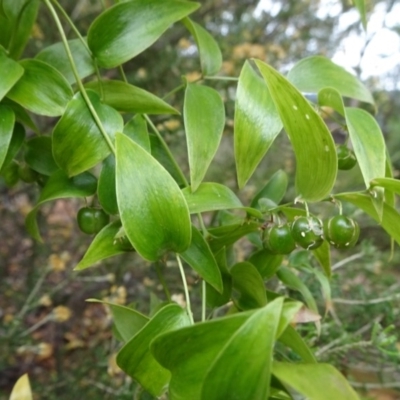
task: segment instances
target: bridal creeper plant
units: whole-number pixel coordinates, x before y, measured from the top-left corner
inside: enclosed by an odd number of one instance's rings
[[[324,287],[329,287],[331,246],[349,248],[357,241],[359,228],[354,220],[342,214],[341,202],[348,202],[373,217],[395,241],[400,243],[400,215],[394,207],[394,195],[400,193],[400,182],[393,178],[381,131],[373,116],[362,108],[347,107],[344,97],[375,106],[369,90],[352,75],[326,58],[318,56],[303,59],[292,68],[286,77],[261,60],[253,59],[245,62],[238,78],[234,116],[234,145],[238,187],[242,190],[276,138],[283,131],[288,135],[296,158],[296,199],[282,205],[289,179],[284,171],[277,171],[247,206],[224,184],[204,181],[205,174],[218,148],[225,125],[224,103],[219,93],[207,84],[209,78],[219,79],[222,57],[218,45],[209,33],[189,16],[201,7],[199,3],[181,0],[141,0],[121,1],[101,13],[90,26],[86,36],[82,36],[56,0],[2,0],[0,4],[0,159],[1,173],[7,184],[12,185],[19,179],[39,182],[41,189],[39,200],[26,219],[27,230],[37,241],[41,239],[36,217],[41,205],[54,199],[95,196],[102,209],[85,208],[79,212],[78,221],[83,230],[96,235],[75,270],[85,269],[106,258],[131,250],[149,262],[164,262],[173,255],[181,272],[187,307],[170,302],[150,318],[129,307],[109,303],[114,316],[116,334],[123,344],[117,358],[118,365],[152,395],[158,397],[167,392],[170,400],[271,399],[292,399],[294,391],[314,400],[350,400],[359,398],[342,375],[332,365],[320,363],[295,328],[295,322],[314,321],[318,330],[317,306],[310,292],[284,258],[297,246],[312,255],[323,270],[309,266]],[[182,91],[184,99],[183,109],[177,110],[164,99],[127,82],[122,65],[147,49],[175,23],[183,25],[195,39],[200,59],[202,78],[195,82],[184,82],[172,92]],[[365,190],[351,193],[333,193],[338,165],[337,150],[332,136],[321,115],[327,109],[348,133],[365,185]],[[150,115],[183,115],[190,172],[190,177],[184,175]],[[49,10],[62,40],[42,50],[34,58],[19,60],[36,18],[40,3]],[[183,261],[202,278],[202,321],[194,321],[183,266]],[[303,295],[305,304],[265,289],[265,282],[274,277]],[[311,203],[332,201],[338,205],[338,216],[323,222],[308,210]],[[236,262],[230,249],[243,236],[253,242],[253,251],[244,262]],[[41,135],[29,114],[59,118],[50,135]],[[100,70],[118,68],[123,80],[105,80]],[[217,218],[207,227],[203,220],[203,213],[223,213],[230,218]],[[62,25],[68,23],[77,37],[66,38]],[[220,311],[206,319],[206,308]],[[36,134],[26,139],[26,127]],[[303,94],[315,94],[313,102]],[[124,122],[123,113],[134,116]],[[338,155],[349,154],[341,148]],[[362,12],[363,2],[356,2]]]

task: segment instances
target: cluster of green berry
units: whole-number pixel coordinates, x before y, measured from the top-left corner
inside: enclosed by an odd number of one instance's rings
[[[308,250],[314,250],[321,246],[325,239],[333,246],[339,249],[345,249],[353,247],[357,242],[360,232],[358,223],[352,219],[343,215],[337,215],[324,222],[314,216],[305,216],[297,217],[292,223],[274,224],[265,230],[263,236],[263,245],[274,254],[289,254],[295,249],[297,245]]]

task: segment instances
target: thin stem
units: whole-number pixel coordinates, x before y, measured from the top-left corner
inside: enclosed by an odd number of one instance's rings
[[[378,304],[384,302],[389,302],[400,298],[400,293],[397,293],[390,296],[368,300],[350,300],[338,298],[331,299],[335,303],[341,304],[356,305],[365,305]]]
[[[160,141],[163,147],[167,154],[177,171],[183,182],[185,186],[189,186],[188,182],[182,171],[176,161],[171,152],[169,148],[165,142],[162,136],[147,114],[143,114],[146,120]]]
[[[194,324],[193,315],[191,309],[190,299],[189,294],[187,283],[184,271],[181,260],[178,254],[176,254],[176,257],[181,275],[183,283],[186,301],[186,307],[189,318],[191,322],[191,324]]]
[[[185,88],[186,86],[186,84],[182,84],[173,89],[165,95],[164,94],[163,99],[165,99],[170,96],[179,91]]]
[[[90,100],[88,96],[81,80],[80,79],[69,45],[59,18],[54,8],[49,0],[44,0],[45,3],[53,17],[58,29],[66,51],[74,76],[80,92],[96,123],[100,131],[108,145],[112,153],[115,154],[115,149],[110,137],[106,132],[100,119]]]
[[[202,309],[201,320],[203,323],[206,319],[206,283],[203,279],[202,284]]]
[[[360,253],[353,254],[353,255],[342,260],[336,263],[332,266],[331,270],[334,271],[351,262],[357,259],[361,258],[365,255],[364,252],[360,252]]]
[[[212,76],[203,76],[203,79],[208,80],[212,80],[229,81],[237,81],[240,79],[237,77],[230,77]]]
[[[26,336],[33,332],[52,319],[52,314],[49,314],[46,316],[28,329],[19,335],[22,336]]]
[[[164,290],[164,292],[168,301],[171,302],[171,295],[165,280],[161,270],[159,262],[156,262],[155,265],[156,272],[159,280]]]
[[[124,71],[122,65],[119,65],[118,68],[120,74],[122,78],[125,83],[128,83],[128,81]]]

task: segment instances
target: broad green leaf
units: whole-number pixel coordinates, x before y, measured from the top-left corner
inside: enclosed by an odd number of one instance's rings
[[[274,344],[283,305],[283,297],[270,303],[265,307],[255,312],[231,337],[212,364],[204,380],[201,395],[201,400],[240,399],[267,400],[269,393]]]
[[[318,363],[313,353],[304,341],[300,335],[295,329],[295,328],[290,325],[288,325],[286,329],[280,336],[278,340],[286,346],[290,348],[294,351],[301,357],[304,362],[311,363]]]
[[[118,207],[116,195],[116,187],[115,156],[111,153],[103,162],[102,168],[99,176],[98,183],[97,193],[99,202],[103,209],[109,214],[118,214]]]
[[[71,99],[73,95],[72,90],[68,82],[61,73],[51,66],[41,61],[33,59],[27,59],[19,62],[25,71],[23,75],[7,94],[9,98],[32,112],[36,114],[47,116],[59,116],[63,114],[68,103]]]
[[[359,11],[362,24],[363,27],[366,32],[367,28],[367,24],[366,11],[366,7],[365,0],[353,0],[353,2],[355,6],[358,10]]]
[[[177,110],[160,98],[145,90],[122,81],[114,80],[103,80],[101,81],[92,81],[86,84],[85,87],[98,93],[104,103],[112,107],[121,112],[149,114],[180,114]]]
[[[192,191],[195,192],[201,183],[214,156],[220,144],[225,123],[225,114],[224,105],[221,97],[218,92],[209,87],[197,84],[192,84],[188,83],[186,87],[184,105],[184,120],[187,142],[190,171],[190,176]]]
[[[257,74],[247,61],[241,71],[239,79],[236,97],[234,124],[234,140],[236,167],[237,171],[239,188],[243,188],[283,127],[282,123],[272,96],[268,87],[263,80]]]
[[[326,276],[329,278],[331,277],[331,264],[330,247],[329,242],[325,240],[320,247],[314,250],[312,250],[312,252],[317,260],[321,266]]]
[[[25,161],[31,168],[40,173],[44,175],[49,176],[53,174],[59,168],[55,162],[52,151],[52,137],[46,136],[39,136],[31,139],[26,142],[24,155]]]
[[[209,182],[211,183],[202,183],[195,192],[192,192],[191,188],[187,187],[182,190],[182,192],[188,205],[191,214],[203,212],[230,209],[243,208],[242,204],[235,194],[227,187],[221,184]]]
[[[262,249],[251,255],[248,261],[255,266],[260,274],[265,281],[273,277],[276,273],[276,272],[280,267],[284,258],[284,255],[279,255],[271,254],[269,250],[265,249]]]
[[[127,236],[139,254],[144,258],[151,261],[155,261],[168,251],[182,253],[189,247],[191,239],[191,227],[189,211],[184,197],[179,187],[168,172],[148,153],[139,145],[123,134],[117,134],[116,147],[116,177],[117,199],[122,223]]]
[[[274,361],[273,363],[272,372],[280,381],[305,396],[310,400],[359,400],[359,397],[349,384],[345,378],[339,371],[329,364],[299,364],[285,363]]]
[[[22,106],[8,98],[4,98],[1,104],[9,106],[14,112],[17,121],[22,123],[28,127],[34,132],[40,134],[39,130],[35,124],[26,110]]]
[[[147,127],[147,123],[145,119],[141,114],[136,114],[131,120],[126,123],[124,127],[123,132],[125,134],[137,143],[143,147],[146,151],[151,152],[151,147],[149,135]]]
[[[234,297],[235,304],[239,309],[246,310],[262,307],[267,303],[267,299],[265,289],[264,282],[258,270],[249,262],[241,262],[234,265],[230,270],[233,286],[233,293],[237,292],[239,294]]]
[[[47,47],[38,53],[35,58],[44,62],[52,66],[60,72],[67,80],[71,84],[75,83],[76,80],[71,67],[70,62],[67,56],[63,42],[58,42]],[[83,79],[95,73],[95,67],[88,48],[84,45],[80,39],[74,39],[68,41],[68,42],[80,79]]]
[[[5,52],[0,50],[0,69],[2,72],[2,78],[0,81],[0,101],[20,78],[23,75],[24,71],[23,67],[18,63],[7,56]]]
[[[385,203],[383,205],[383,209],[382,220],[376,210],[372,201],[371,196],[366,195],[362,193],[355,192],[353,193],[346,193],[335,195],[337,199],[350,202],[365,212],[377,221],[390,236],[400,245],[400,232],[398,228],[400,225],[400,215],[395,208]]]
[[[11,163],[18,153],[25,139],[25,128],[20,123],[15,123],[13,129],[11,138],[9,142],[6,155],[2,163],[2,167],[4,168]]]
[[[95,177],[87,171],[70,179],[63,171],[58,170],[50,177],[41,193],[37,203],[27,216],[25,221],[26,229],[33,238],[39,241],[42,241],[36,219],[36,217],[39,207],[46,202],[53,200],[64,198],[79,197],[85,197],[93,195],[96,191],[97,185],[97,181]]]
[[[152,45],[171,25],[194,11],[199,7],[198,3],[191,2],[180,0],[171,0],[167,2],[160,0],[149,0],[145,1],[137,0],[133,0],[125,3],[120,3],[113,6],[96,18],[89,29],[88,36],[88,44],[98,62],[101,67],[112,68],[117,66],[131,59]]]
[[[210,34],[210,33],[201,26],[187,17],[182,20],[182,21],[194,38],[196,42],[200,57],[201,69],[203,75],[206,76],[214,75],[221,69],[222,63],[222,54],[217,42],[215,40]]]
[[[12,138],[13,134],[14,127],[15,121],[15,116],[11,108],[7,107],[9,106],[0,105],[0,170],[1,170],[7,155]]]
[[[353,98],[367,103],[374,104],[373,98],[369,90],[359,81],[357,77],[350,73],[327,58],[320,56],[312,56],[301,60],[291,69],[288,75],[288,80],[302,92],[311,93],[316,93],[325,88],[334,88],[343,96]]]
[[[53,131],[53,152],[56,163],[71,176],[87,170],[91,168],[104,159],[110,154],[110,148],[101,133],[80,93],[77,93],[69,103],[64,114],[58,122]],[[121,116],[117,111],[110,107],[101,103],[99,98],[96,93],[88,90],[87,94],[103,125],[106,132],[112,141],[116,132],[121,132],[123,128],[123,120]]]
[[[185,251],[180,254],[183,259],[208,283],[212,285],[218,292],[222,293],[223,289],[222,277],[216,261],[212,252],[208,244],[201,233],[192,225],[191,244]]]
[[[272,97],[279,113],[286,131],[291,141],[296,157],[296,187],[299,195],[306,201],[318,201],[329,195],[336,179],[337,169],[337,159],[335,145],[329,130],[320,116],[298,90],[280,74],[271,67],[256,59],[256,63],[268,86]]]
[[[266,184],[254,197],[251,202],[251,207],[260,208],[259,201],[262,198],[267,198],[271,200],[278,205],[282,200],[286,193],[287,188],[288,184],[288,176],[283,170],[279,170],[274,173],[270,179]]]
[[[370,183],[370,185],[371,189],[375,187],[381,187],[388,190],[400,195],[400,180],[392,178],[384,177],[386,178],[381,177],[383,178],[379,178],[373,179]]]
[[[201,323],[159,336],[151,343],[151,350],[154,356],[161,365],[171,371],[171,380],[169,386],[169,392],[170,400],[201,400],[201,392],[203,383],[210,366],[216,358],[222,349],[232,336],[246,321],[254,312],[253,311],[239,313],[229,316]]]
[[[308,287],[303,283],[301,279],[297,276],[288,268],[282,266],[277,273],[278,278],[284,283],[284,285],[293,290],[299,291],[303,297],[308,307],[317,314],[319,314],[318,308],[314,298]]]
[[[81,261],[76,265],[75,270],[82,270],[87,268],[105,259],[125,252],[124,247],[116,240],[116,236],[119,231],[121,227],[121,223],[119,220],[113,222],[105,227],[97,234],[92,242],[86,251]]]
[[[163,308],[120,350],[117,356],[117,363],[122,370],[137,381],[149,392],[155,396],[159,396],[166,390],[166,386],[170,379],[170,372],[161,366],[152,355],[150,351],[150,343],[158,336],[163,333],[178,329],[189,325],[190,321],[186,311],[176,304],[170,304]]]
[[[318,93],[318,104],[321,106],[326,106],[330,107],[340,114],[344,117],[345,115],[345,111],[342,97],[340,93],[335,89],[331,88],[323,88],[325,89],[321,89]]]
[[[10,396],[9,400],[32,400],[33,396],[31,390],[28,374],[24,374],[18,379],[13,388]]]
[[[115,327],[120,335],[124,342],[128,341],[142,329],[150,320],[148,317],[133,309],[126,306],[95,299],[89,299],[85,301],[92,302],[96,302],[104,304],[110,307],[113,316],[113,320]]]

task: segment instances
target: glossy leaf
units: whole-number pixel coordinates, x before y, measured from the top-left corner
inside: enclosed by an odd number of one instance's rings
[[[33,59],[19,61],[25,72],[8,93],[7,97],[36,114],[47,116],[59,116],[63,114],[66,107],[73,95],[72,90],[68,82],[61,73],[51,66],[41,61]]]
[[[99,176],[97,193],[99,202],[102,208],[109,214],[118,214],[118,207],[116,195],[116,177],[115,156],[111,154],[106,158],[103,162],[102,168]]]
[[[84,255],[81,261],[76,265],[75,270],[82,270],[92,266],[105,259],[125,252],[124,247],[119,244],[118,240],[116,240],[116,236],[121,227],[121,223],[119,220],[113,222],[106,226],[97,234]]]
[[[251,207],[260,208],[258,203],[261,198],[267,198],[271,200],[278,205],[282,200],[286,193],[287,188],[288,184],[288,177],[285,171],[279,170],[274,173],[270,179],[266,184],[254,197],[251,202]]]
[[[284,255],[279,255],[271,254],[269,250],[265,249],[262,249],[251,255],[248,261],[255,266],[262,277],[265,280],[272,278],[280,267],[284,258]]]
[[[18,63],[7,56],[5,52],[0,50],[0,69],[2,72],[2,78],[0,81],[0,101],[20,78],[23,75],[24,71],[23,67]]]
[[[151,147],[149,135],[147,127],[147,123],[145,119],[141,114],[136,114],[131,120],[126,123],[124,127],[123,132],[125,134],[137,143],[143,147],[146,151],[151,152]]]
[[[150,352],[150,343],[158,336],[163,333],[184,327],[189,325],[190,321],[186,312],[179,306],[175,304],[170,304],[161,309],[120,351],[117,356],[117,363],[122,370],[137,381],[148,391],[155,396],[159,396],[165,391],[167,383],[170,379],[170,372],[168,371],[159,364]]]
[[[184,18],[182,21],[194,38],[196,42],[200,57],[201,69],[203,75],[213,75],[217,73],[221,68],[222,64],[222,55],[220,50],[218,44],[208,31],[198,24],[189,18]]]
[[[199,7],[198,3],[191,2],[180,0],[171,0],[167,2],[160,0],[148,0],[146,1],[134,0],[124,3],[120,3],[115,5],[104,12],[92,23],[88,33],[88,44],[101,67],[110,68],[117,66],[129,60],[139,54],[150,46],[175,22],[183,18],[194,11]]]
[[[382,220],[376,210],[372,201],[371,196],[366,195],[358,192],[352,193],[346,193],[335,195],[337,199],[350,202],[365,212],[377,221],[388,234],[400,245],[400,232],[398,228],[400,225],[400,215],[395,208],[385,203],[383,205],[383,209]]]
[[[193,226],[192,227],[191,244],[185,251],[180,254],[183,259],[208,283],[212,285],[220,294],[223,290],[223,286],[221,274],[213,254],[208,244],[201,233]]]
[[[241,262],[234,265],[230,270],[232,278],[234,292],[238,292],[240,295],[234,297],[235,304],[239,309],[246,310],[262,307],[267,303],[267,299],[265,289],[264,282],[258,270],[249,262]]]
[[[367,25],[366,8],[365,0],[354,0],[354,3],[359,12],[361,20],[362,25],[365,31],[367,29]]]
[[[36,240],[41,241],[41,237],[37,223],[36,217],[39,207],[46,202],[57,199],[75,197],[85,197],[93,195],[96,191],[97,185],[97,180],[91,173],[86,172],[71,178],[68,178],[64,171],[59,170],[52,175],[47,182],[41,193],[37,203],[27,216],[25,222],[26,228],[30,235]]]
[[[2,104],[5,105],[9,106],[14,112],[17,121],[23,124],[28,127],[34,132],[40,134],[39,130],[35,124],[26,110],[22,106],[17,103],[6,97],[2,100]]]
[[[359,400],[358,396],[341,373],[332,366],[328,364],[299,364],[285,363],[274,361],[273,363],[272,372],[277,378],[285,384],[294,389],[311,400]]]
[[[237,399],[268,400],[274,344],[282,309],[283,297],[270,303],[265,307],[255,312],[230,338],[210,367],[203,383],[201,400],[216,400],[232,398],[232,392]],[[224,379],[220,380],[222,375]]]
[[[110,307],[113,316],[113,320],[115,327],[117,331],[120,335],[124,342],[128,341],[142,329],[150,320],[148,317],[142,314],[134,309],[118,304],[112,303],[105,301],[93,299],[89,299],[85,301],[92,302],[96,302],[104,304]]]
[[[52,151],[52,138],[48,136],[39,136],[31,139],[26,142],[24,158],[26,163],[33,169],[38,172],[44,175],[49,176],[53,174],[59,168],[55,162]]]
[[[151,261],[155,261],[167,251],[182,253],[189,247],[191,239],[191,227],[189,211],[185,200],[179,187],[167,171],[148,153],[140,146],[123,134],[117,134],[116,147],[116,177],[117,199],[122,223],[127,236],[139,254],[144,258]]]
[[[110,154],[110,150],[91,114],[85,102],[80,93],[77,93],[71,101],[69,102],[65,112],[53,130],[53,152],[56,163],[71,176],[87,170],[91,168],[104,159]],[[87,93],[100,119],[107,134],[112,140],[116,132],[121,132],[123,128],[123,120],[120,114],[115,110],[108,106],[101,103],[99,98],[96,93],[89,91]]]
[[[379,178],[373,179],[370,183],[371,188],[377,187],[381,187],[388,190],[400,195],[400,180],[392,178],[384,177],[386,178]]]
[[[15,120],[15,116],[11,108],[7,106],[0,105],[0,171],[2,167],[6,158],[9,147],[12,139],[14,127]]]
[[[314,250],[312,250],[312,252],[317,260],[321,266],[325,274],[328,278],[330,278],[332,273],[331,270],[331,264],[330,247],[329,242],[325,240],[320,247]]]
[[[13,129],[12,135],[8,145],[7,152],[5,158],[3,159],[2,166],[5,167],[11,163],[18,153],[25,139],[25,131],[24,126],[18,123],[15,123]]]
[[[246,183],[270,147],[282,128],[282,123],[268,87],[263,80],[257,74],[247,61],[240,74],[236,97],[234,124],[234,140],[236,167],[237,171],[239,188],[243,188]]]
[[[44,62],[52,66],[60,72],[67,80],[71,84],[75,83],[76,80],[71,67],[70,62],[67,56],[63,42],[58,42],[47,47],[38,53],[35,58]],[[68,42],[80,79],[83,79],[95,73],[95,69],[93,61],[90,54],[90,50],[82,43],[80,39],[74,39],[68,41]]]
[[[184,121],[186,133],[190,171],[190,176],[192,191],[195,192],[201,183],[213,158],[220,144],[225,123],[225,114],[224,105],[221,97],[217,91],[209,87],[197,84],[192,84],[188,83],[186,87],[184,105]]]
[[[311,363],[318,363],[312,351],[307,345],[303,339],[293,326],[288,325],[284,332],[280,336],[278,340],[286,346],[290,348],[294,351],[301,357],[304,362]]]
[[[288,75],[288,80],[302,92],[311,93],[316,93],[325,88],[334,88],[343,96],[353,98],[367,103],[374,104],[373,98],[369,90],[359,81],[357,77],[350,73],[327,58],[320,56],[312,56],[301,60],[291,69]]]
[[[31,390],[28,374],[26,373],[19,378],[15,384],[10,395],[10,396],[9,400],[32,400],[33,396]]]
[[[227,187],[221,184],[209,182],[211,183],[202,183],[195,192],[192,192],[191,188],[187,187],[182,190],[182,192],[188,205],[190,213],[194,214],[195,213],[228,209],[242,208],[243,206],[237,196]]]
[[[340,93],[335,89],[331,88],[323,88],[325,89],[321,89],[318,93],[318,104],[321,106],[327,106],[332,108],[344,117],[345,115],[345,111],[342,97]]]
[[[329,130],[319,115],[297,89],[293,86],[281,75],[271,67],[264,63],[256,60],[256,64],[267,83],[272,97],[282,120],[286,131],[291,141],[296,157],[296,186],[298,193],[305,201],[318,201],[329,195],[336,179],[337,169],[337,159],[335,145]]]
[[[98,93],[104,103],[112,107],[121,112],[149,114],[180,114],[177,110],[160,98],[145,90],[122,81],[114,80],[102,80],[101,82],[97,81],[93,81],[85,84],[85,87]]]

